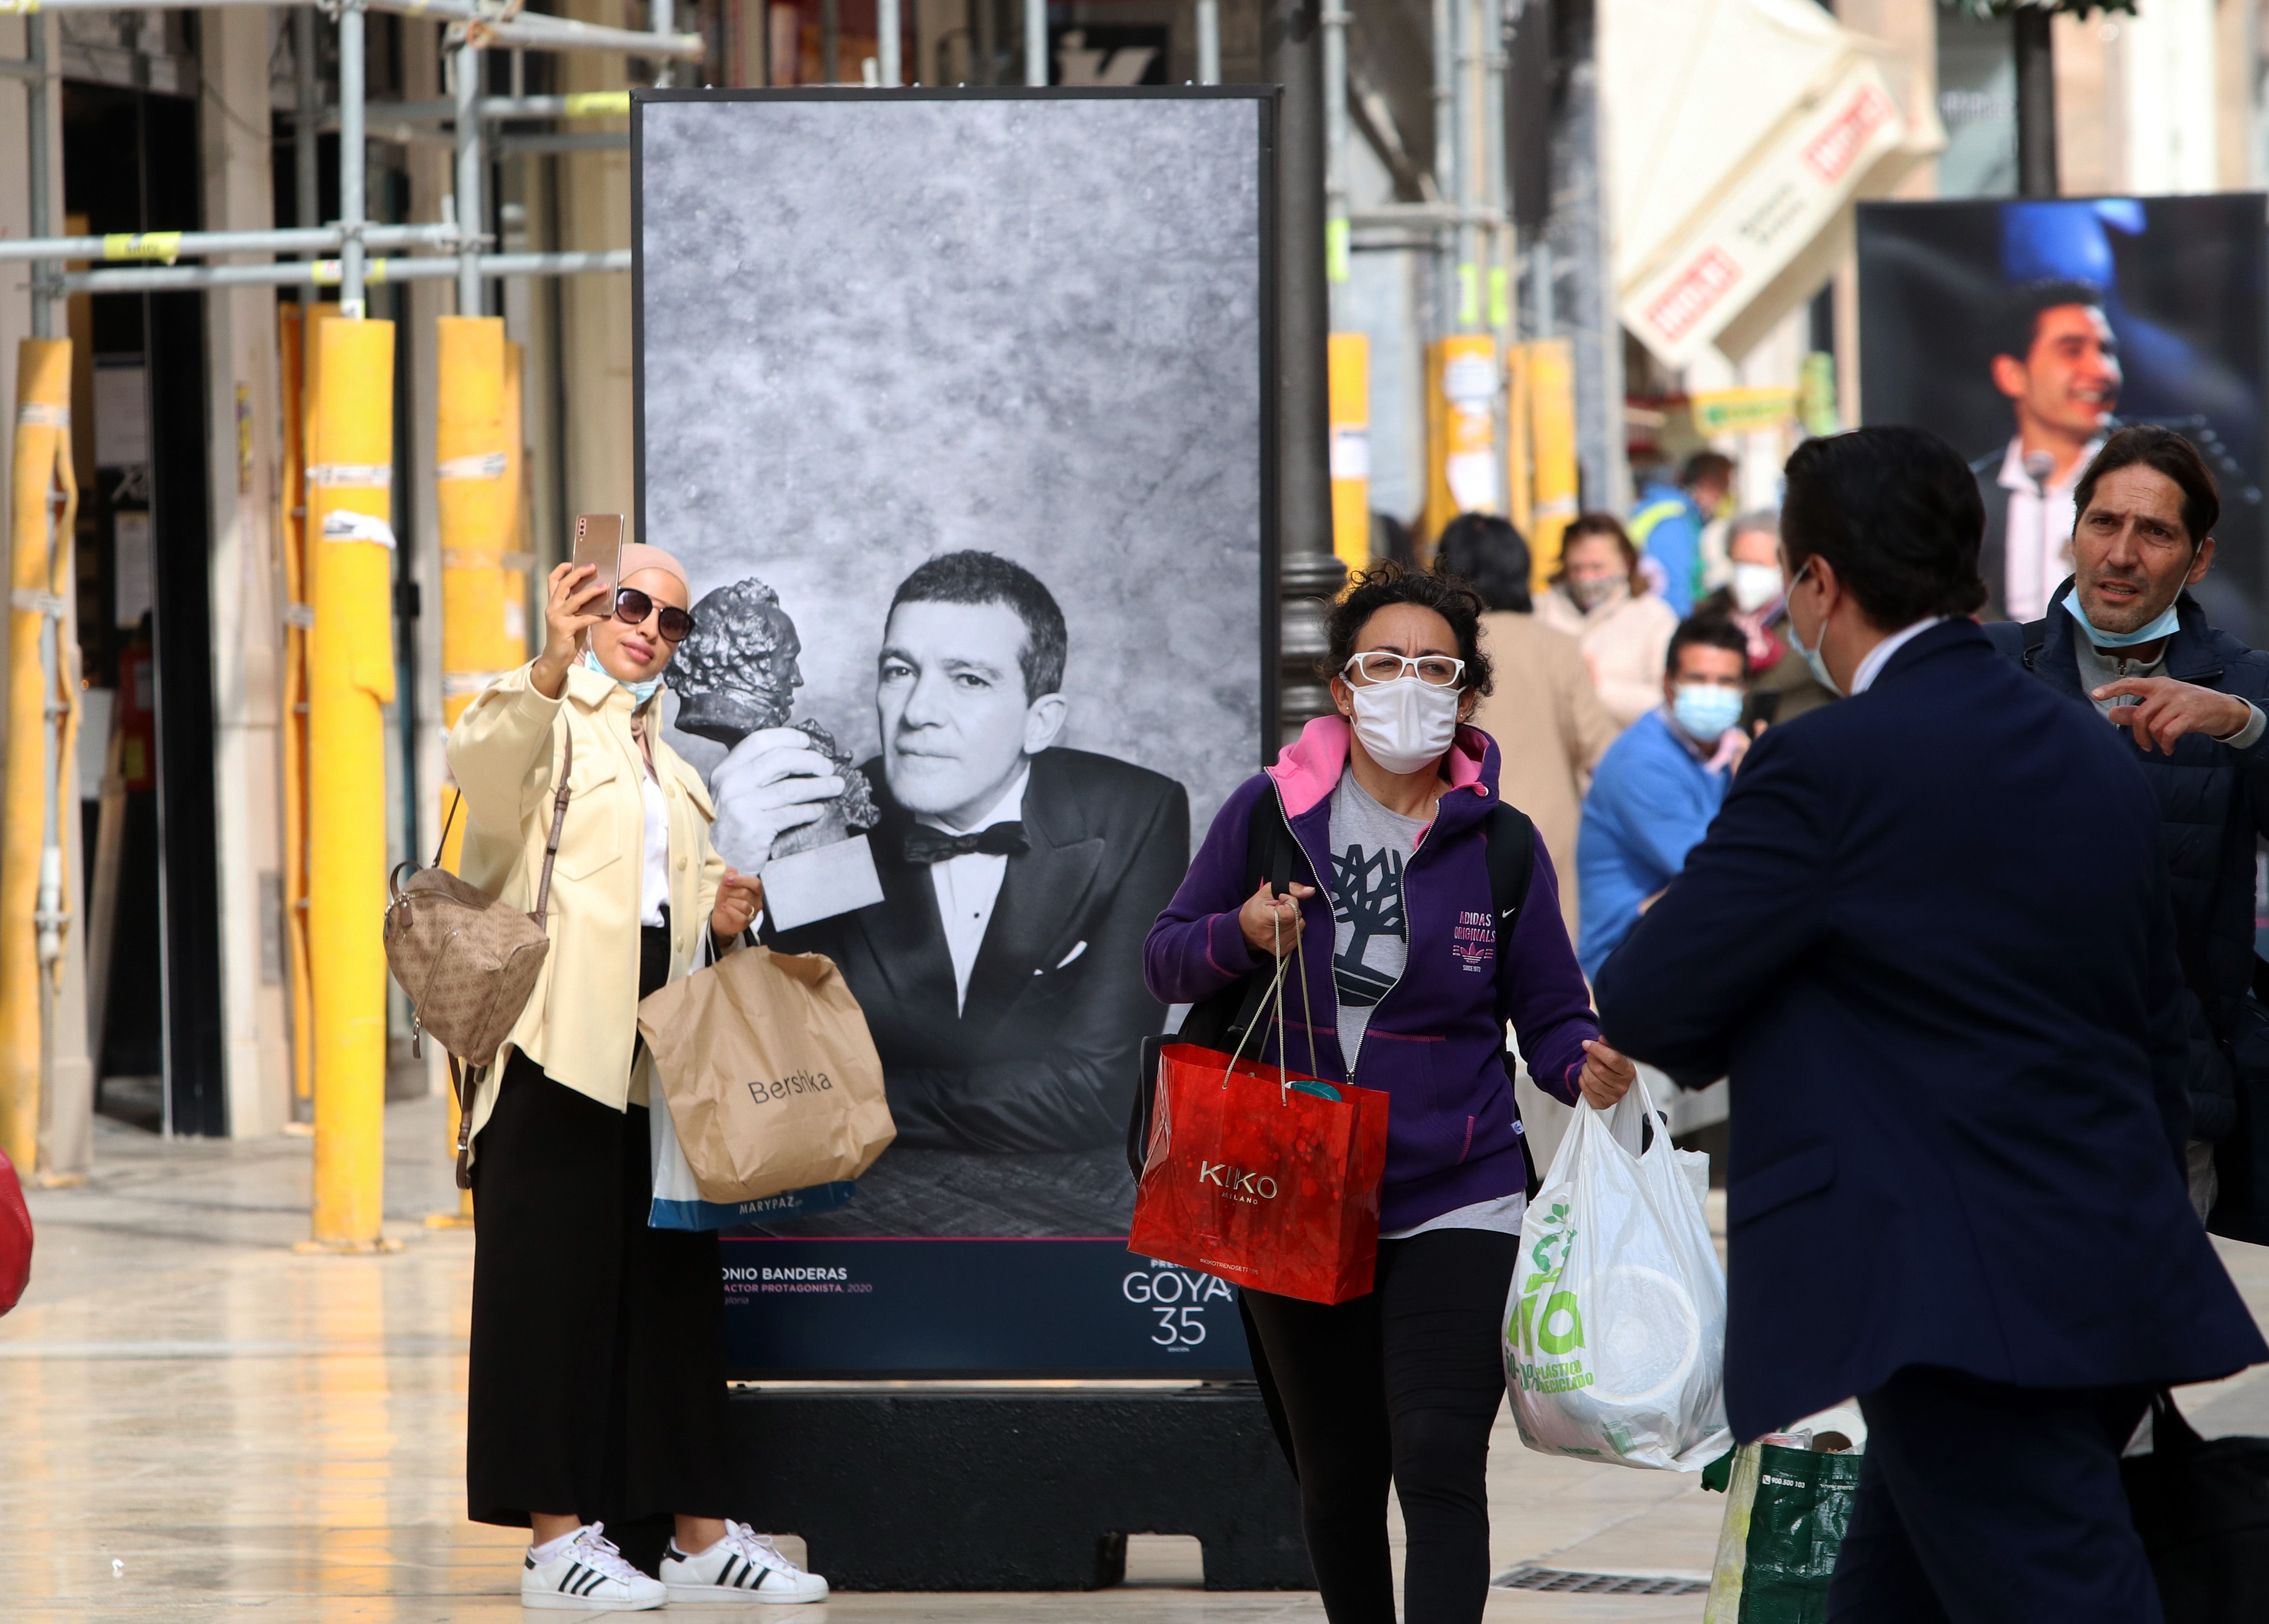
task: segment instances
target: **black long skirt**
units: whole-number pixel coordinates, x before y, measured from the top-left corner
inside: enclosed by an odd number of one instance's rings
[[[616,1110],[555,1081],[518,1052],[510,1059],[495,1110],[481,1133],[473,1170],[477,1243],[472,1305],[467,1455],[468,1514],[475,1522],[527,1527],[533,1511],[622,1525],[668,1513],[721,1518],[729,1502],[721,1260],[716,1234],[649,1229],[651,1185],[647,1109]],[[640,979],[659,985],[668,971],[667,929],[646,928]]]

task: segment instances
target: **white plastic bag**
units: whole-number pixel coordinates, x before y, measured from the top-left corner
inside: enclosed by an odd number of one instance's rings
[[[1629,1466],[1698,1472],[1731,1444],[1722,1395],[1726,1290],[1697,1186],[1706,1187],[1706,1155],[1675,1150],[1642,1081],[1608,1113],[1580,1103],[1537,1197],[1528,1204],[1504,1325],[1508,1386],[1519,1433],[1529,1449]],[[1656,1122],[1652,1144],[1638,1151],[1643,1119]]]

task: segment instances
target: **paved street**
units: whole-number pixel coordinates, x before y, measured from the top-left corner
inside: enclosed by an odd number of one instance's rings
[[[255,1606],[272,1619],[444,1623],[515,1619],[518,1534],[462,1521],[462,1463],[471,1233],[425,1226],[427,1213],[454,1209],[439,1099],[388,1108],[388,1230],[404,1248],[394,1256],[340,1259],[293,1252],[307,1230],[308,1140],[165,1142],[104,1124],[92,1185],[31,1196],[41,1237],[34,1281],[23,1305],[0,1325],[0,1549],[10,1574],[11,1620],[203,1620]],[[1706,1579],[1722,1502],[1685,1479],[1554,1460],[1523,1451],[1506,1419],[1491,1460],[1495,1566]],[[1021,1620],[1119,1624],[1321,1624],[1313,1596],[1203,1593],[1194,1541],[1163,1538],[1133,1541],[1127,1584],[1104,1593],[1036,1596],[841,1595],[821,1608],[703,1608],[702,1616],[795,1619],[802,1624]],[[1698,1620],[1702,1598],[1499,1591],[1490,1598],[1490,1620]],[[2269,1381],[2252,1374],[2184,1397],[2207,1431],[2269,1433]],[[2259,1316],[2269,1316],[2269,1251],[2224,1248]]]

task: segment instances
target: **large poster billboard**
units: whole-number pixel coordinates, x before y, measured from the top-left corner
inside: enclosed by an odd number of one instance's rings
[[[686,562],[699,627],[671,668],[672,742],[708,778],[725,859],[765,875],[769,946],[825,954],[840,967],[876,1037],[898,1136],[845,1203],[780,1201],[726,1242],[729,1359],[736,1375],[1205,1375],[1245,1365],[1232,1297],[1221,1282],[1127,1254],[1132,1187],[1121,1148],[1140,1044],[1169,1018],[1142,984],[1141,946],[1216,809],[1262,759],[1274,698],[1269,92],[1186,91],[639,92],[633,117],[640,535]]]
[[[2269,233],[2261,194],[2158,197],[1866,203],[1858,210],[1862,419],[1931,428],[1970,458],[1988,518],[1981,565],[1991,594],[1989,617],[2036,619],[2069,569],[2073,483],[2104,436],[2121,423],[2154,422],[2178,428],[2198,446],[2220,483],[2222,511],[2214,572],[2194,592],[2215,625],[2258,642],[2269,592],[2263,515],[2265,373],[2269,371]]]

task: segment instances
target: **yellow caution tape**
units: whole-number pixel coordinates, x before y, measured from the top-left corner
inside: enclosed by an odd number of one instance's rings
[[[155,260],[172,264],[179,255],[182,233],[179,232],[159,232],[144,233],[105,233],[102,239],[103,258],[107,261],[136,260]]]
[[[564,97],[565,116],[579,117],[627,114],[630,109],[630,96],[627,91],[573,92]]]

